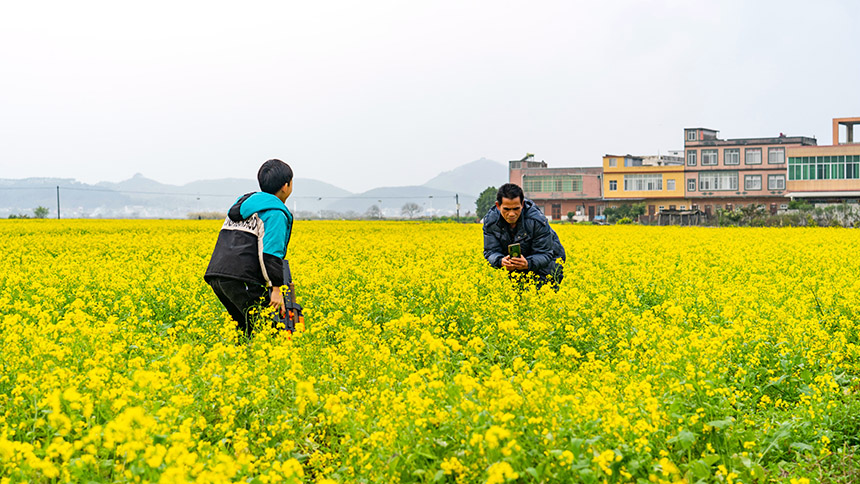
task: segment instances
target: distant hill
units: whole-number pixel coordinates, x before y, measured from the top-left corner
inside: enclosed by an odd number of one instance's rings
[[[450,215],[456,213],[455,192],[440,190],[424,186],[401,186],[399,187],[383,187],[370,190],[350,197],[335,201],[325,208],[330,211],[343,213],[352,212],[362,216],[371,206],[376,205],[382,210],[385,217],[401,217],[402,206],[411,202],[420,205],[421,211],[415,216]],[[461,216],[465,215],[467,211],[474,213],[476,197],[469,195],[459,194]]]
[[[62,217],[96,217],[101,216],[96,211],[98,207],[124,207],[132,205],[133,201],[126,195],[108,190],[92,190],[97,187],[66,178],[28,178],[24,179],[0,179],[0,218],[6,218],[12,214],[24,214],[32,217],[35,208],[42,206],[49,209],[48,218],[57,218],[57,186],[61,187],[61,202],[60,209]]]
[[[163,184],[157,181],[147,178],[140,173],[136,173],[132,178],[117,183],[109,182],[100,182],[96,184],[96,187],[120,191],[133,191],[148,192],[163,191],[178,192],[177,187],[173,185]]]
[[[259,191],[258,181],[251,179],[230,178],[198,181],[179,186],[160,183],[137,174],[131,179],[117,183],[100,183],[99,186],[111,188],[118,191],[124,191],[135,200],[161,201],[187,207],[194,209],[183,208],[184,212],[193,211],[213,211],[226,212],[232,202],[244,193]],[[294,182],[294,190],[287,204],[292,210],[318,211],[330,203],[332,198],[352,195],[347,191],[327,183],[312,179],[296,178]]]
[[[63,218],[185,218],[193,212],[214,212],[225,213],[231,203],[241,194],[259,190],[256,180],[233,178],[195,181],[184,185],[174,185],[158,182],[138,173],[129,179],[119,182],[101,182],[94,185],[82,183],[74,179],[50,178],[0,179],[0,218],[6,218],[11,214],[26,214],[32,216],[35,207],[43,206],[49,209],[49,217],[56,217],[57,197],[57,186],[60,186],[61,214]],[[449,215],[456,213],[455,195],[459,195],[461,216],[475,211],[475,199],[488,186],[499,186],[507,181],[507,167],[503,164],[483,158],[438,175],[421,186],[379,187],[357,195],[320,180],[297,178],[294,183],[294,191],[286,205],[299,216],[337,216],[341,214],[363,215],[371,205],[380,206],[385,217],[400,217],[403,205],[410,202],[418,204],[422,209],[418,216]]]
[[[293,192],[287,202],[288,207],[295,212],[318,212],[327,208],[334,200],[353,195],[353,193],[328,183],[313,179],[296,178],[294,182]]]
[[[461,166],[453,170],[444,172],[425,183],[422,186],[477,197],[485,189],[490,186],[498,187],[503,184],[508,182],[508,169],[505,164],[485,158],[481,158]]]
[[[32,216],[35,208],[42,206],[49,208],[49,217],[55,218],[57,205],[57,186],[60,186],[60,209],[62,218],[185,218],[192,212],[226,212],[232,202],[244,193],[260,190],[256,180],[233,178],[195,181],[181,186],[166,184],[147,178],[141,174],[120,182],[101,182],[94,185],[82,183],[73,179],[53,178],[0,179],[0,219],[13,214],[24,214]],[[291,209],[318,211],[337,197],[350,196],[350,192],[318,180],[297,178],[294,182],[294,192],[288,204]]]

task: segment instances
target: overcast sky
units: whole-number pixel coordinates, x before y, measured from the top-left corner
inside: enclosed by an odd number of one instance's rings
[[[482,157],[504,162],[531,152],[551,166],[599,166],[603,154],[653,154],[683,147],[683,127],[718,128],[723,139],[791,134],[817,137],[820,144],[830,144],[832,117],[860,116],[857,1],[710,1],[688,0],[620,1],[437,1],[188,2],[172,0],[139,2],[4,2],[0,9],[0,179],[58,175],[88,182],[125,180],[138,172],[167,184],[226,177],[253,178],[261,162],[274,156],[290,163],[298,177],[319,179],[356,192],[383,185],[421,184],[436,174]]]

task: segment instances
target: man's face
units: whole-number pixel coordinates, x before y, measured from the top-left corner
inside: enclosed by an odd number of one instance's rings
[[[501,203],[496,202],[496,206],[503,217],[510,225],[515,225],[521,214],[523,206],[520,198],[509,199],[503,197]]]

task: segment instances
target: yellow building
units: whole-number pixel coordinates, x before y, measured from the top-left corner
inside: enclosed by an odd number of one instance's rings
[[[603,156],[603,170],[604,174],[603,187],[604,199],[608,207],[616,207],[626,203],[645,203],[647,216],[652,217],[665,208],[682,210],[690,208],[691,204],[685,198],[685,174],[684,158],[680,156],[652,156],[610,155]]]

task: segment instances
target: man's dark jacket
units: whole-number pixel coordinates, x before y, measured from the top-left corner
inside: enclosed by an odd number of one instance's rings
[[[518,220],[515,229],[511,227],[494,205],[484,218],[483,228],[484,240],[484,256],[493,268],[501,268],[501,259],[508,255],[508,244],[520,243],[522,254],[529,262],[529,270],[541,276],[553,274],[561,275],[561,266],[556,263],[556,259],[566,260],[565,251],[557,235],[552,229],[543,213],[537,208],[531,200],[525,199],[522,212]]]

